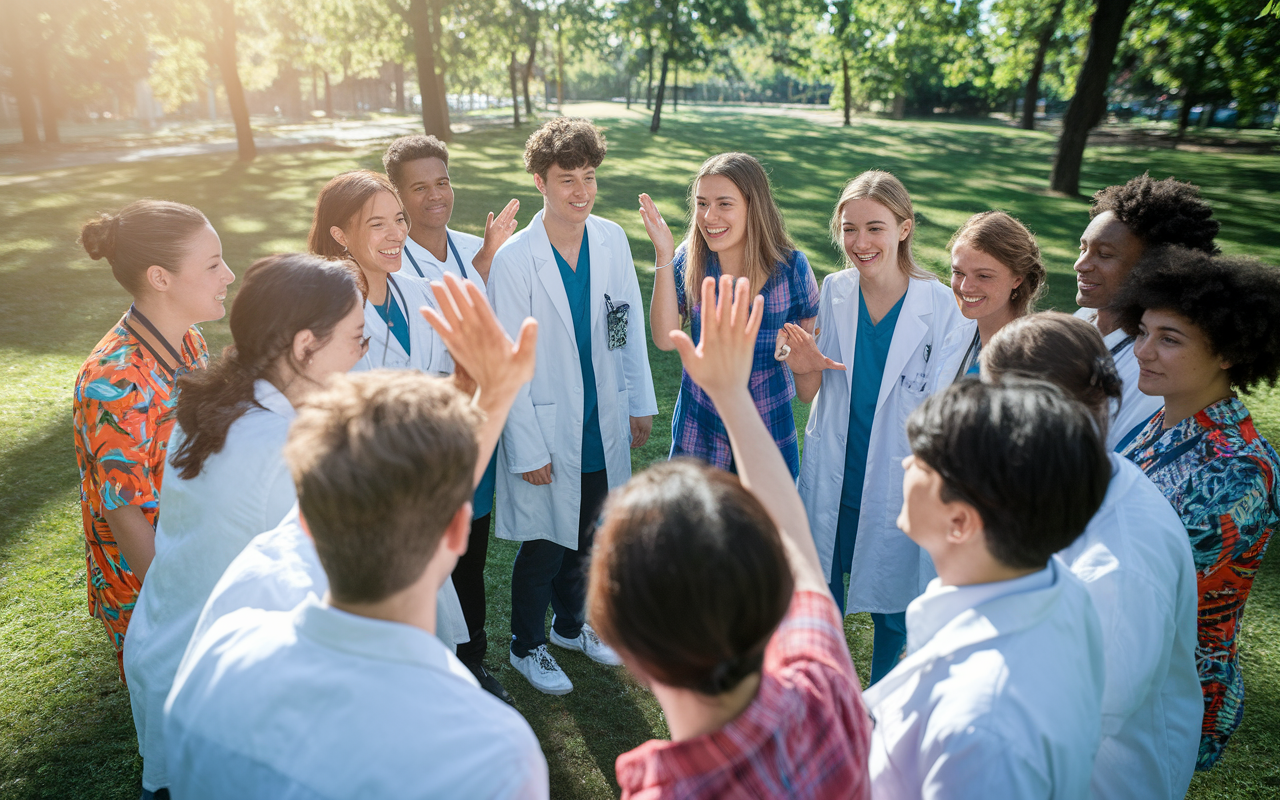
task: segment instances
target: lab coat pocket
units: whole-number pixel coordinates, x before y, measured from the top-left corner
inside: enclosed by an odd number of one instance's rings
[[[554,455],[557,450],[555,435],[556,429],[556,404],[534,405],[534,410],[538,425],[548,452]]]

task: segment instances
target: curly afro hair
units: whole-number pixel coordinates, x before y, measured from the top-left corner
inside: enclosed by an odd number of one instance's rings
[[[1116,303],[1122,328],[1135,336],[1144,310],[1153,309],[1175,312],[1193,323],[1205,334],[1214,353],[1233,364],[1228,370],[1232,385],[1244,390],[1261,383],[1274,385],[1280,375],[1280,270],[1247,257],[1217,256],[1179,246],[1171,245],[1148,249],[1131,273]]]
[[[449,158],[447,146],[436,137],[431,135],[409,135],[397,138],[388,146],[382,160],[386,174],[398,188],[402,188],[403,165],[412,161],[429,158],[439,158],[447,168]]]
[[[1170,178],[1157,181],[1145,173],[1121,185],[1110,186],[1099,191],[1094,195],[1090,213],[1091,218],[1109,210],[1148,246],[1174,244],[1212,254],[1220,252],[1213,241],[1220,228],[1220,223],[1212,218],[1213,210],[1200,196],[1198,186]]]

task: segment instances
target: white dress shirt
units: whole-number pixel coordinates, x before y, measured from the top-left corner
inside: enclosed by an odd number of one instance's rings
[[[547,763],[534,734],[520,714],[480,688],[468,669],[434,636],[413,626],[348,614],[311,597],[289,612],[242,609],[218,620],[198,642],[177,677],[166,707],[166,743],[172,768],[171,794],[186,800],[234,798],[548,798]]]
[[[1093,771],[1092,798],[1184,798],[1194,771],[1203,713],[1203,699],[1195,662],[1198,593],[1192,552],[1185,527],[1163,494],[1134,463],[1112,453],[1113,475],[1103,504],[1081,537],[1058,555],[1085,584],[1101,621],[1106,673],[1102,710],[1102,738]]]
[[[1119,442],[1132,430],[1155,414],[1164,404],[1163,398],[1149,396],[1140,391],[1138,386],[1141,367],[1133,351],[1133,339],[1121,328],[1103,336],[1106,347],[1111,351],[1117,372],[1122,382],[1122,395],[1120,405],[1112,404],[1111,419],[1106,443],[1108,450],[1114,450]],[[1074,315],[1096,326],[1097,322],[1097,309],[1081,308]]]
[[[907,609],[908,654],[891,672],[863,694],[875,722],[869,756],[873,798],[1052,798],[1066,800],[1088,797],[1090,775],[1099,740],[1104,671],[1099,621],[1085,588],[1060,562],[1051,559],[1046,569],[1014,580],[971,586],[943,586],[938,578]]]
[[[282,453],[294,409],[284,395],[266,380],[258,380],[253,387],[256,404],[230,425],[223,448],[207,457],[198,476],[185,480],[172,463],[168,463],[162,509],[155,535],[155,556],[138,597],[124,643],[124,665],[143,765],[143,787],[152,791],[168,786],[162,739],[163,706],[179,664],[208,595],[226,567],[253,537],[276,526],[295,502],[295,489]],[[175,454],[185,435],[175,426],[168,453]]]

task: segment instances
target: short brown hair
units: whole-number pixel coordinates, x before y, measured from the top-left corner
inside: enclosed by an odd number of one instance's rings
[[[145,274],[150,266],[157,265],[170,272],[176,272],[186,254],[188,241],[209,222],[203,213],[189,205],[167,201],[143,199],[131,203],[115,214],[102,214],[82,226],[80,241],[90,257],[95,260],[106,258],[111,267],[115,278],[125,290],[134,295],[139,294],[146,286]]]
[[[1040,250],[1033,234],[1022,222],[1002,211],[988,211],[973,215],[952,237],[947,246],[950,251],[959,243],[965,243],[997,260],[1023,281],[1012,293],[1011,301],[1021,317],[1032,312],[1043,290],[1047,273],[1042,261]]]
[[[691,460],[679,459],[650,467],[612,495],[606,505],[602,524],[596,535],[589,580],[588,615],[600,636],[648,675],[666,685],[717,695],[732,690],[743,678],[761,669],[765,648],[787,610],[795,586],[780,534],[758,499],[743,487],[735,476]]]
[[[333,377],[328,387],[307,397],[291,427],[284,453],[296,486],[299,505],[330,583],[331,596],[342,602],[376,602],[406,588],[418,579],[435,553],[450,519],[470,497],[478,449],[475,434],[480,414],[450,382],[407,370],[377,370]]]
[[[375,195],[381,192],[389,192],[403,208],[397,189],[387,176],[368,170],[361,169],[342,173],[330,180],[321,190],[317,198],[308,240],[308,248],[311,253],[329,258],[345,257],[345,249],[333,236],[330,230],[334,226],[344,229],[351,225],[353,219]]]
[[[1082,403],[1094,415],[1104,436],[1109,422],[1110,402],[1122,397],[1122,382],[1115,368],[1113,359],[1096,327],[1083,320],[1061,312],[1047,311],[1016,319],[1005,325],[981,351],[982,377],[999,380],[1007,376],[1043,380],[1054,384],[1070,397]]]
[[[439,158],[447,168],[449,157],[447,146],[433,135],[410,135],[397,138],[389,145],[382,158],[382,162],[387,175],[397,188],[401,188],[403,164],[410,162],[430,158]]]
[[[603,133],[586,118],[557,117],[545,123],[532,133],[526,142],[524,157],[526,172],[545,178],[552,163],[564,170],[572,170],[584,167],[598,168],[607,153],[607,144]]]

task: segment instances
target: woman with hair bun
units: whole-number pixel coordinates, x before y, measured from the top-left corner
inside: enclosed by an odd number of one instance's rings
[[[163,708],[176,672],[204,604],[224,570],[254,536],[276,527],[296,503],[295,488],[282,451],[296,407],[331,375],[349,371],[365,352],[363,299],[354,265],[303,254],[269,256],[252,264],[231,309],[230,325],[233,342],[207,370],[180,377],[175,429],[172,435],[162,517],[156,529],[154,561],[138,596],[123,657],[143,765],[143,789],[152,793],[168,786],[163,738]]]
[[[77,374],[73,398],[76,455],[81,477],[81,506],[86,545],[89,610],[104,623],[118,660],[139,588],[153,557],[155,530],[168,441],[174,418],[176,377],[205,367],[208,359],[207,347],[195,324],[222,318],[228,286],[235,278],[223,259],[219,236],[202,213],[191,206],[167,201],[138,200],[112,215],[105,214],[83,225],[80,240],[91,259],[107,259],[118,282],[134,298],[129,310],[96,346]]]
[[[1215,256],[1200,250],[1170,246],[1148,249],[1130,275],[1115,305],[1121,328],[1134,338],[1133,353],[1140,368],[1138,386],[1142,393],[1163,399],[1163,406],[1115,449],[1143,470],[1177,510],[1189,538],[1196,568],[1199,611],[1196,662],[1203,693],[1203,715],[1196,769],[1207,770],[1216,763],[1243,716],[1244,684],[1237,651],[1240,620],[1269,539],[1280,520],[1280,456],[1258,432],[1250,413],[1235,392],[1274,383],[1280,378],[1280,270],[1248,258]]]
[[[1102,702],[1102,736],[1091,776],[1091,796],[1098,799],[1144,797],[1174,800],[1185,796],[1194,770],[1202,704],[1196,669],[1196,582],[1191,550],[1181,521],[1159,489],[1133,463],[1111,452],[1111,476],[1103,503],[1079,538],[1057,554],[1086,586],[1101,622],[1105,678]],[[982,380],[991,382],[1012,376],[1050,381],[1090,410],[1105,437],[1112,405],[1124,389],[1101,333],[1087,321],[1059,312],[1045,312],[1019,318],[1004,326],[985,346],[980,359]]]
[[[1034,312],[1037,299],[1042,294],[1046,273],[1035,237],[1020,221],[1002,211],[987,211],[972,216],[952,237],[948,245],[951,255],[951,286],[957,304],[966,321],[957,326],[946,338],[939,353],[932,390],[938,391],[964,375],[978,374],[978,355],[997,332],[1010,322]]]

